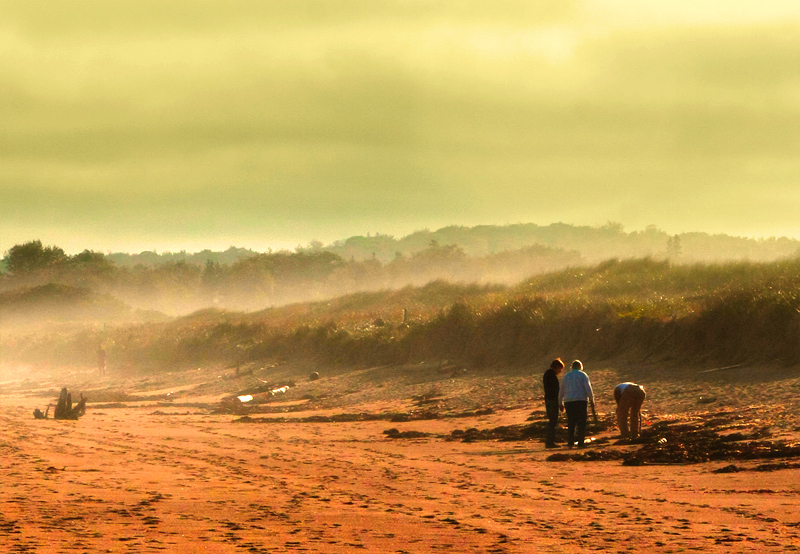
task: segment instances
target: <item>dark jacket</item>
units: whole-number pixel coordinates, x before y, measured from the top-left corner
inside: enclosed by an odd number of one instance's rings
[[[543,377],[544,395],[546,400],[550,399],[557,400],[559,395],[559,381],[556,373],[554,369],[550,368],[544,373]]]

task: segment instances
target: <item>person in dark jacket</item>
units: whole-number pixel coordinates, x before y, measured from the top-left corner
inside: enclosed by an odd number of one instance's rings
[[[545,448],[556,448],[556,431],[559,415],[559,383],[558,376],[564,368],[564,363],[559,357],[551,362],[549,369],[544,372],[543,380],[545,404],[548,422]]]

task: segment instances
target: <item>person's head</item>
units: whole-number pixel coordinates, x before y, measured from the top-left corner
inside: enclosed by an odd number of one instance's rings
[[[550,369],[553,369],[557,374],[561,372],[564,368],[565,366],[563,362],[560,358],[557,358],[552,361],[550,365]]]
[[[571,365],[571,369],[576,370],[583,370],[583,366],[580,360],[574,360]]]

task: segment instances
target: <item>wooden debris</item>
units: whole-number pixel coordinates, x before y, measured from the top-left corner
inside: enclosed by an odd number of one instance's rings
[[[60,393],[58,401],[55,407],[53,418],[59,420],[76,420],[85,414],[87,398],[81,393],[80,401],[73,407],[71,394],[65,386]],[[48,419],[49,411],[52,404],[48,404],[46,411],[43,414],[39,408],[35,409],[33,413],[35,419]]]
[[[87,398],[82,394],[79,403],[73,407],[71,394],[65,386],[61,391],[59,399],[55,409],[54,416],[55,419],[77,420],[81,416],[85,415],[85,407]]]
[[[737,364],[735,365],[715,368],[699,371],[698,374],[702,374],[731,369],[737,368],[742,366],[742,364]]]

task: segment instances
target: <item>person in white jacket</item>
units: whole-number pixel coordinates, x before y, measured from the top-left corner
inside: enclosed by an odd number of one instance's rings
[[[561,411],[566,411],[567,418],[568,438],[567,446],[571,447],[576,441],[578,447],[582,448],[584,444],[589,402],[594,405],[594,397],[592,387],[588,375],[584,372],[582,363],[578,360],[573,360],[570,371],[565,374],[562,380],[559,392],[559,403]]]

